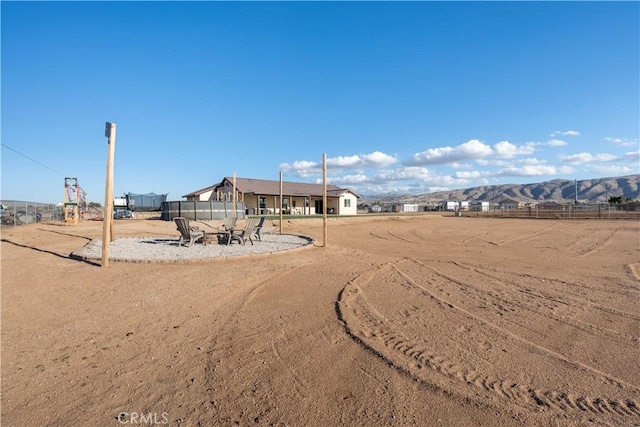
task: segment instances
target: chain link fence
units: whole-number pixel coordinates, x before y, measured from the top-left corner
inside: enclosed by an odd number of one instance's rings
[[[4,227],[18,226],[32,223],[58,221],[64,221],[64,216],[63,207],[55,204],[25,201],[0,200],[1,225]]]
[[[484,210],[464,210],[459,212],[459,216],[476,217],[530,218],[539,219],[640,219],[640,207],[634,202],[630,203],[618,204],[597,203],[581,204],[553,204],[529,207],[523,207],[506,209],[504,208],[494,207]]]
[[[570,204],[541,207],[503,209],[495,207],[485,210],[466,210],[456,212],[459,216],[486,217],[525,218],[550,219],[640,219],[640,206],[635,202],[621,204]],[[9,227],[42,222],[65,222],[63,206],[55,204],[24,201],[0,200],[1,227]],[[102,220],[102,209],[89,206],[85,209],[80,209],[79,217],[85,220]],[[163,217],[165,213],[163,209]]]

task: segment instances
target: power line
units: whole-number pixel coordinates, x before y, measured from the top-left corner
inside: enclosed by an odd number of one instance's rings
[[[39,161],[32,158],[8,146],[2,143],[0,143],[1,146],[6,148],[30,160],[46,168],[63,176],[65,176],[66,175],[44,164]]]

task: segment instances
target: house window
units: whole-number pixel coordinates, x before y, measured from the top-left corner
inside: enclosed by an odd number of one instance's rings
[[[351,200],[349,199],[344,199],[344,207],[346,208],[350,208],[351,206]]]
[[[266,209],[266,197],[261,197],[263,196],[259,197],[259,205],[260,209]]]
[[[284,197],[283,199],[283,203],[281,204],[283,204],[282,208],[286,209],[288,206],[288,197]]]

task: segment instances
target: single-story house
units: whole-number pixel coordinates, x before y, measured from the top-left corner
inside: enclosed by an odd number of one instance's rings
[[[518,209],[520,206],[520,202],[512,199],[504,199],[499,202],[499,208],[503,210]]]
[[[408,204],[406,203],[402,205],[402,212],[418,212],[419,210],[419,205],[417,204]]]
[[[256,215],[279,214],[281,207],[284,214],[312,215],[323,213],[323,184],[289,182],[283,181],[282,186],[282,206],[279,206],[280,188],[280,181],[245,178],[235,178],[236,202],[243,202],[248,215]],[[341,215],[356,215],[358,195],[353,191],[333,185],[327,185],[327,213]],[[233,201],[234,181],[233,177],[224,177],[220,183],[193,192],[183,196],[188,200],[205,201]]]

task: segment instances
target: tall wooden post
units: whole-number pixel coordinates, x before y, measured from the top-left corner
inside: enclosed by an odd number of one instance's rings
[[[233,176],[233,180],[232,184],[233,188],[232,200],[233,206],[233,212],[232,214],[234,218],[237,218],[237,204],[236,185],[236,173],[234,172]]]
[[[113,172],[116,132],[116,124],[107,122],[106,123],[105,135],[108,139],[107,163],[106,172],[105,200],[104,211],[102,246],[102,267],[108,267],[109,261],[109,242],[114,238],[113,223]]]
[[[279,233],[282,234],[283,213],[282,211],[283,201],[283,173],[284,172],[280,171],[280,183],[279,192],[280,198],[279,205],[280,203],[279,216]]]
[[[327,171],[326,162],[326,153],[323,153],[323,247],[327,247],[327,209],[328,211],[327,202],[327,190],[326,169]]]

